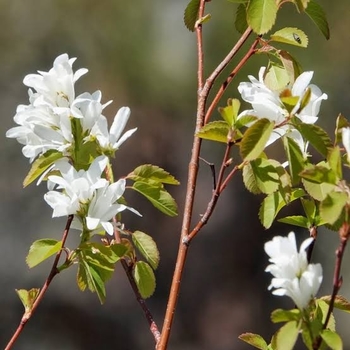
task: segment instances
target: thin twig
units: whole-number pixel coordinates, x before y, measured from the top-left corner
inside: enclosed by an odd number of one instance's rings
[[[69,215],[67,221],[65,229],[63,233],[62,240],[62,247],[58,253],[57,253],[50,272],[45,282],[33,304],[31,310],[25,312],[23,315],[19,325],[5,349],[6,350],[10,350],[18,338],[18,337],[42,300],[46,292],[54,277],[60,272],[57,268],[58,263],[62,253],[64,250],[63,248],[65,244],[69,231],[71,223],[73,219],[73,215]]]
[[[342,226],[339,232],[340,234],[340,244],[336,252],[336,261],[333,279],[333,289],[326,318],[322,329],[326,329],[332,313],[334,308],[334,303],[342,284],[342,278],[340,274],[342,261],[349,236],[350,232],[350,226],[346,221]],[[320,348],[322,341],[322,337],[318,336],[313,345],[313,349],[316,350]]]
[[[200,160],[207,164],[210,168],[212,173],[213,181],[213,189],[214,191],[217,187],[216,176],[215,167],[214,163],[211,163],[205,160],[204,158],[200,157],[199,158]]]
[[[133,275],[132,272],[132,267],[128,265],[127,261],[124,259],[120,259],[121,263],[130,284],[135,295],[137,301],[141,307],[147,320],[152,334],[154,338],[156,345],[160,339],[160,333],[157,325],[153,318],[152,314],[147,306],[145,301],[140,294]],[[114,216],[113,221],[115,229],[114,230],[114,236],[116,243],[121,243],[121,239],[119,231],[117,227],[117,221]]]
[[[232,71],[226,79],[222,84],[220,88],[209,107],[206,114],[204,124],[208,123],[209,120],[215,108],[219,102],[227,88],[239,71],[248,60],[255,52],[256,47],[259,42],[259,36],[253,43],[249,50],[246,54],[238,64]],[[237,43],[236,45],[230,53],[233,55],[237,52],[235,48],[240,43],[239,49],[241,47],[252,31],[247,29],[246,36],[242,37]]]

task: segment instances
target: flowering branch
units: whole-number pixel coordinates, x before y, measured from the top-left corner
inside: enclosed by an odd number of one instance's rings
[[[52,266],[51,270],[42,288],[41,289],[39,294],[35,300],[31,308],[23,314],[22,318],[18,327],[4,350],[10,350],[14,344],[27,323],[30,319],[42,300],[47,290],[53,279],[60,271],[57,267],[59,260],[64,249],[65,244],[73,218],[73,215],[69,215],[67,221],[65,229],[63,233],[62,240],[62,247],[56,255],[55,259]]]

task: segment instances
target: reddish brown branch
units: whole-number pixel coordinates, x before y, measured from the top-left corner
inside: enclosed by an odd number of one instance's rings
[[[141,307],[147,320],[152,334],[154,338],[156,345],[159,341],[160,337],[160,333],[157,325],[153,318],[152,314],[147,306],[145,301],[142,297],[139,291],[132,273],[132,267],[128,265],[127,261],[125,259],[121,259],[121,263],[130,284],[135,295],[137,301]],[[114,216],[113,221],[115,225],[114,234],[115,240],[117,243],[121,243],[121,238],[116,223],[118,222]]]
[[[65,229],[63,233],[62,240],[62,247],[58,253],[57,253],[50,272],[43,286],[40,291],[40,292],[32,306],[31,310],[24,313],[21,320],[19,325],[5,349],[6,350],[11,349],[15,342],[27,323],[30,319],[42,300],[47,290],[53,279],[59,272],[57,268],[58,263],[62,253],[64,249],[63,250],[68,235],[71,223],[73,219],[73,215],[69,215],[67,221]]]
[[[342,278],[340,274],[341,270],[342,261],[350,232],[350,226],[346,221],[342,226],[339,232],[340,234],[340,244],[336,252],[336,261],[334,273],[333,278],[333,289],[326,318],[322,329],[326,329],[332,313],[334,308],[334,303],[342,284]],[[313,349],[316,350],[320,348],[322,341],[322,337],[318,336],[313,345]]]
[[[206,114],[204,124],[208,123],[209,120],[213,112],[223,95],[229,85],[239,71],[244,65],[248,60],[255,52],[256,47],[259,42],[259,38],[257,38],[252,45],[249,50],[246,54],[238,64],[232,71],[227,78],[222,84],[209,107]],[[246,32],[246,37],[242,36],[241,41],[241,45],[238,47],[240,48],[251,33],[251,29],[249,32],[248,28]],[[235,48],[240,42],[240,40],[231,52],[236,53]]]

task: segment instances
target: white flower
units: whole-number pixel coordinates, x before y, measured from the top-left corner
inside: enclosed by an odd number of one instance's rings
[[[350,164],[350,127],[345,127],[347,128],[342,128],[342,142],[346,151],[347,155],[347,159]]]
[[[81,170],[77,171],[68,161],[67,159],[61,159],[55,163],[55,169],[59,170],[62,176],[51,175],[48,179],[48,185],[50,189],[57,185],[57,189],[63,190],[63,192],[59,192],[55,190],[50,191],[43,196],[45,200],[53,209],[53,217],[66,216],[64,215],[76,214],[80,210],[82,205],[88,204],[92,199],[95,193],[98,188],[105,187],[108,183],[108,181],[100,177],[107,164],[108,158],[104,156],[100,156],[94,160],[87,171]]]
[[[138,215],[142,216],[138,211],[125,205],[117,203],[117,200],[121,198],[125,190],[125,179],[120,179],[120,180],[110,185],[105,186],[97,190],[94,197],[91,202],[89,206],[88,214],[86,218],[87,228],[90,230],[94,230],[101,225],[108,234],[113,235],[113,226],[111,222],[109,222],[116,214],[127,209],[132,211]]]
[[[254,109],[249,111],[249,114],[257,116],[259,118],[266,118],[275,123],[276,127],[266,145],[267,146],[284,135],[293,128],[287,124],[289,117],[295,115],[303,122],[308,124],[312,124],[316,122],[322,100],[326,100],[327,96],[317,86],[310,83],[314,73],[310,71],[302,73],[295,81],[292,87],[287,87],[283,91],[283,96],[288,95],[299,98],[291,113],[289,113],[278,92],[270,90],[265,84],[263,79],[266,67],[261,67],[259,71],[259,81],[252,76],[248,76],[250,82],[243,82],[239,84],[238,89],[244,101],[249,102]],[[307,89],[310,89],[311,95],[308,104],[299,112],[300,106]]]
[[[68,54],[62,54],[55,59],[53,66],[49,72],[38,71],[39,74],[29,74],[24,79],[24,84],[36,91],[32,99],[33,106],[43,105],[50,105],[54,107],[69,107],[75,98],[74,84],[82,75],[86,74],[88,70],[84,68],[77,70],[74,74],[72,66],[76,58],[69,59]]]
[[[136,128],[129,130],[122,135],[122,133],[129,118],[131,113],[129,107],[121,107],[118,111],[115,117],[109,132],[108,131],[108,125],[107,120],[102,114],[92,129],[90,135],[95,136],[102,149],[106,151],[116,151],[134,132],[138,129]]]
[[[267,267],[265,271],[270,272],[274,277],[271,282],[269,289],[275,288],[272,294],[279,295],[286,295],[292,298],[297,307],[300,309],[306,308],[311,299],[315,296],[322,282],[322,268],[320,264],[310,264],[308,263],[305,249],[311,244],[313,238],[307,238],[302,244],[298,253],[294,232],[290,232],[288,237],[277,236],[265,244],[265,252],[269,255],[271,264]]]
[[[30,158],[31,162],[39,155],[50,149],[54,149],[64,153],[71,145],[73,141],[73,137],[71,129],[71,124],[69,116],[67,113],[55,114],[52,109],[42,105],[37,107],[30,105],[29,106],[19,105],[14,120],[19,126],[9,129],[6,133],[6,137],[12,138],[16,138],[19,143],[24,145],[22,151],[25,157]]]

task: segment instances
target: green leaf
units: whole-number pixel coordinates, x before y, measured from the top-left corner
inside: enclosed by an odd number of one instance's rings
[[[319,318],[320,323],[319,321],[320,327],[317,323],[316,329],[317,331],[317,335],[321,330],[328,314],[329,306],[324,300],[320,299],[316,299],[317,313],[317,318]],[[327,325],[327,329],[329,329],[333,331],[335,331],[335,319],[333,313],[331,313],[331,316],[329,320]]]
[[[306,217],[300,215],[297,215],[293,216],[288,216],[284,218],[278,219],[278,223],[279,222],[296,226],[306,228],[310,228],[310,223]]]
[[[250,115],[243,115],[237,120],[234,126],[237,129],[239,129],[247,125],[248,124],[252,123],[258,119],[256,116]]]
[[[297,8],[299,13],[302,12],[304,12],[307,7],[310,0],[295,0],[295,2],[294,2]]]
[[[255,33],[259,35],[267,32],[271,29],[275,22],[278,9],[277,5],[275,0],[251,0],[248,5],[247,10],[247,21]]]
[[[240,152],[242,157],[245,161],[249,161],[258,158],[263,151],[268,140],[272,132],[274,127],[274,123],[269,121],[270,120],[264,118],[257,121],[250,127],[246,131],[243,136],[242,140],[240,144]]]
[[[135,231],[132,235],[132,239],[134,244],[136,247],[151,266],[154,270],[156,270],[158,266],[160,258],[158,249],[156,244],[152,238],[152,237],[140,231]]]
[[[316,216],[316,208],[315,201],[312,199],[310,199],[300,198],[304,211],[310,224],[314,224]]]
[[[287,135],[282,138],[286,155],[288,160],[288,164],[293,185],[297,185],[300,181],[300,177],[299,175],[300,173],[303,169],[306,162],[304,158],[304,156],[298,144],[291,138]]]
[[[156,285],[154,273],[151,267],[147,263],[142,261],[138,261],[135,265],[133,272],[134,278],[139,291],[143,299],[144,298],[148,298],[154,293]]]
[[[342,168],[341,155],[340,148],[337,146],[330,150],[330,151],[328,155],[328,163],[330,167],[334,173],[337,179],[341,179],[343,177],[342,172]]]
[[[243,4],[248,3],[249,0],[228,0],[229,2]]]
[[[327,223],[334,224],[340,216],[346,204],[348,199],[348,195],[346,193],[342,192],[335,192],[333,191],[328,194],[325,199],[321,202],[320,207],[320,215],[322,219],[323,220],[327,222]]]
[[[289,78],[289,82],[290,84],[294,84],[294,83],[297,78],[302,72],[302,68],[298,61],[288,52],[284,50],[279,50],[277,53],[283,65],[283,66],[287,73]]]
[[[92,266],[88,264],[85,260],[81,259],[80,258],[78,271],[77,276],[77,282],[79,289],[83,291],[87,288],[92,292],[96,292],[102,305],[104,302],[106,297],[106,293],[104,283],[101,277],[102,274],[99,274],[99,270],[96,266]]]
[[[299,309],[295,309],[291,310],[275,309],[271,314],[271,321],[274,323],[286,322],[293,321],[299,321],[302,317],[303,316]]]
[[[35,180],[47,169],[57,160],[63,157],[63,156],[62,152],[59,152],[55,150],[49,150],[43,154],[38,158],[34,161],[29,172],[25,178],[23,182],[23,187],[27,186]]]
[[[25,314],[30,313],[33,307],[33,305],[39,294],[40,290],[39,288],[33,288],[29,290],[22,289],[16,290],[17,293],[25,309]]]
[[[274,192],[278,189],[279,185],[279,179],[280,181],[279,173],[277,169],[280,164],[274,160],[259,158],[254,160],[250,163],[252,168],[255,181],[257,186],[262,193],[269,194]]]
[[[324,342],[328,345],[331,350],[343,350],[343,345],[341,337],[335,332],[328,329],[324,329],[320,334]]]
[[[297,28],[287,27],[277,31],[273,34],[271,35],[270,40],[271,41],[280,42],[305,48],[308,46],[308,38],[304,32]]]
[[[338,144],[342,142],[342,131],[341,129],[345,127],[349,127],[350,125],[349,121],[341,114],[339,114],[336,121],[335,139],[335,143]]]
[[[237,8],[236,14],[235,25],[236,30],[241,34],[243,34],[248,27],[247,18],[247,12],[246,7],[245,5],[241,3]]]
[[[158,209],[165,214],[172,217],[177,215],[177,206],[175,201],[172,197],[163,187],[151,185],[145,182],[140,181],[136,181],[131,188],[135,190],[144,196]]]
[[[294,321],[289,321],[291,322],[288,322],[282,327],[277,331],[274,341],[275,341],[276,349],[291,350],[293,349],[298,337],[299,331],[299,329],[298,322]]]
[[[27,265],[31,268],[37,265],[50,257],[60,251],[63,242],[52,239],[41,239],[34,242],[31,246],[28,254],[26,260]]]
[[[267,196],[263,201],[260,207],[259,212],[259,218],[262,224],[266,229],[270,228],[275,218],[280,210],[287,204],[280,192],[276,192]],[[290,202],[291,202],[305,195],[305,192],[301,189],[295,189],[292,193],[290,198]]]
[[[149,164],[146,164],[139,166],[131,173],[126,177],[136,181],[140,181],[151,180],[155,184],[160,184],[158,183],[173,185],[180,185],[179,181],[173,176],[169,173],[163,169],[157,166]]]
[[[330,34],[328,22],[326,16],[326,14],[323,9],[315,0],[311,0],[307,7],[305,11],[306,13],[319,29],[324,36],[327,40],[330,38]]]
[[[261,191],[258,186],[256,181],[254,172],[250,162],[244,166],[242,171],[243,181],[245,186],[251,193],[255,194],[259,194],[262,192]]]
[[[196,135],[196,136],[201,138],[204,139],[226,143],[228,142],[228,136],[230,129],[228,124],[224,121],[214,121],[204,125]]]
[[[229,128],[233,126],[237,118],[238,113],[240,108],[240,101],[237,99],[229,99],[227,103],[227,106],[223,108],[219,108],[219,112],[224,120],[228,124]]]
[[[260,335],[251,333],[244,333],[238,336],[239,339],[249,344],[258,349],[264,350],[268,350],[268,346],[266,342]]]
[[[191,0],[188,4],[185,10],[184,15],[184,22],[186,26],[189,30],[193,32],[195,29],[195,24],[197,20],[198,16],[199,8],[200,4],[200,0]]]
[[[339,180],[337,177],[336,173],[331,169],[330,169],[328,164],[324,162],[322,162],[317,165],[307,165],[304,170],[300,172],[300,176],[308,181],[318,184],[331,184],[335,185],[338,181]]]
[[[334,307],[342,311],[344,311],[348,313],[350,313],[350,302],[344,297],[340,295],[337,295],[334,302]],[[331,295],[327,295],[329,296],[324,296],[320,298],[320,299],[324,301],[329,305],[331,300]]]
[[[332,143],[327,133],[323,129],[316,125],[312,124],[308,124],[302,123],[297,119],[293,118],[293,123],[296,128],[302,135],[323,157],[327,157],[328,150],[332,148]]]
[[[280,91],[284,90],[287,85],[288,85],[290,81],[288,73],[284,67],[274,62],[270,62],[266,73],[264,79],[264,83],[265,83],[267,87],[274,91]]]
[[[301,179],[305,189],[310,196],[316,200],[321,201],[325,199],[328,193],[329,193],[335,189],[335,185],[327,183],[316,183],[309,181],[305,179]]]

